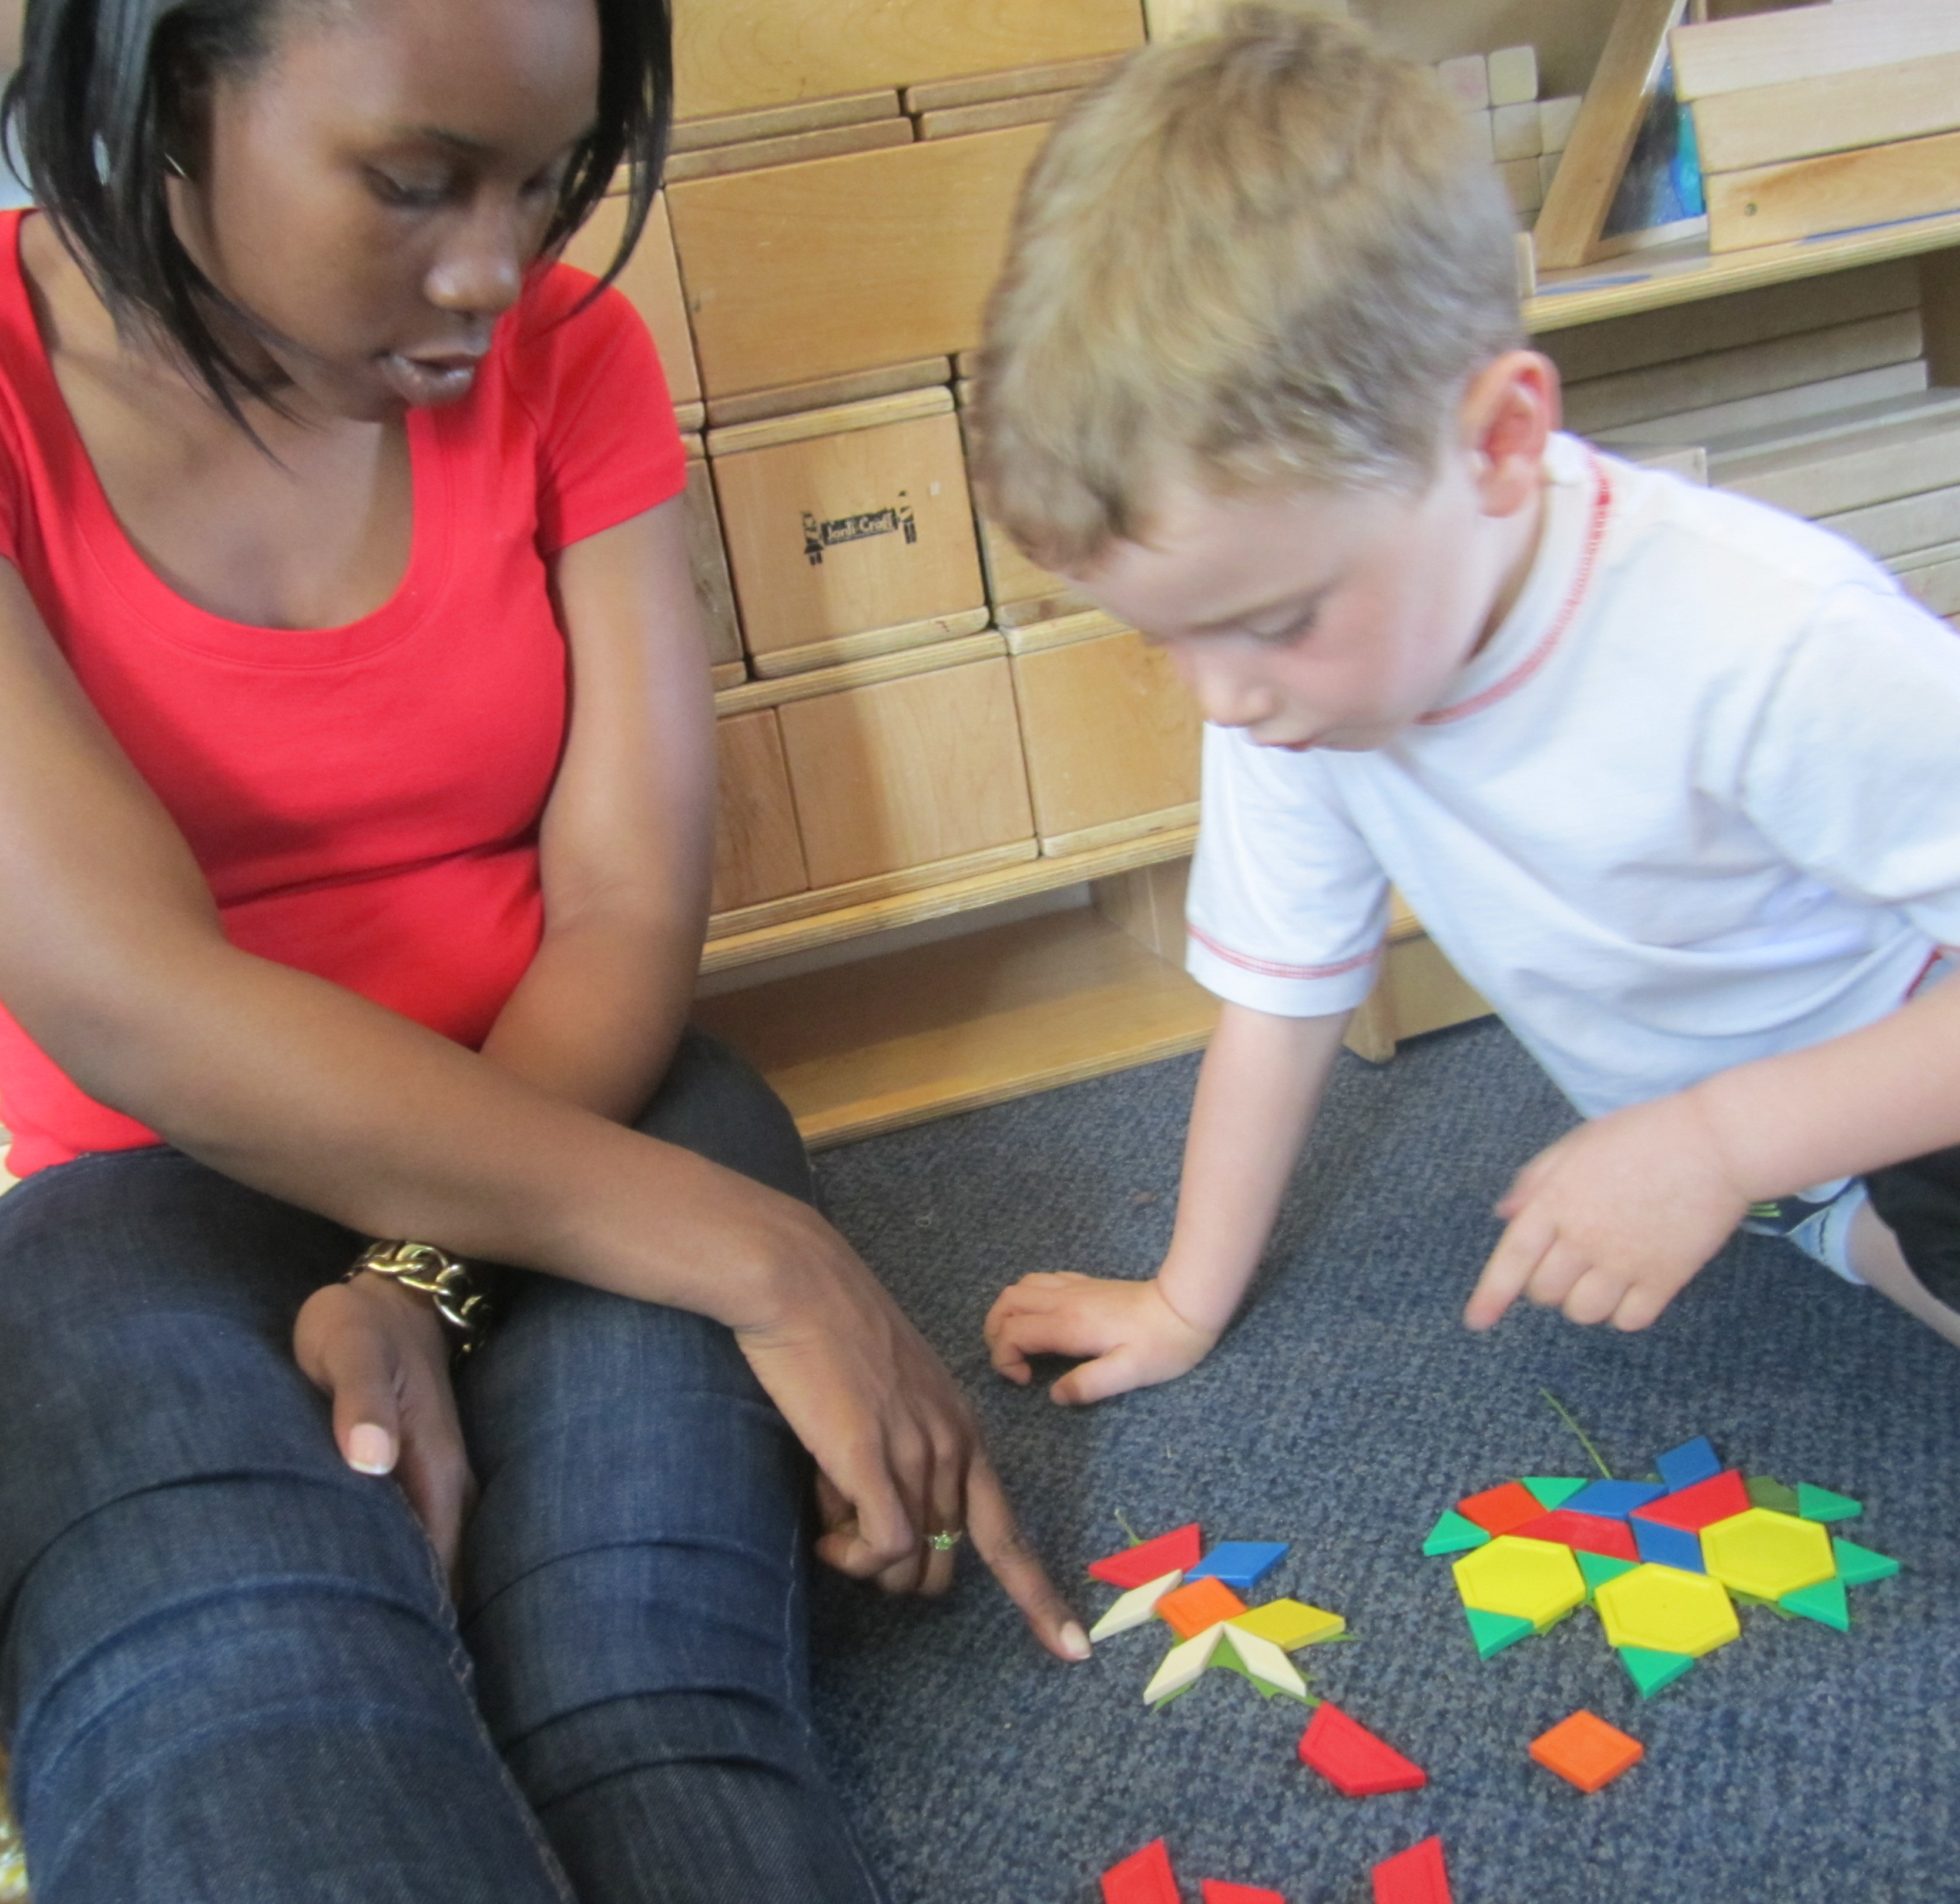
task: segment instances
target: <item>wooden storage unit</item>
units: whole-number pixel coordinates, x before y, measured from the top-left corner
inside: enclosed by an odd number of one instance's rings
[[[682,430],[698,431],[703,421],[702,393],[663,193],[654,199],[638,243],[614,283],[640,313],[653,334]],[[565,249],[565,261],[600,276],[609,266],[624,230],[627,199],[620,193],[606,197]]]
[[[950,393],[939,387],[711,432],[708,444],[745,643],[756,673],[790,673],[979,631],[988,622],[964,460]]]
[[[764,707],[718,721],[718,799],[711,908],[718,915],[807,891],[810,885],[777,710]]]
[[[1065,854],[1196,823],[1201,721],[1166,654],[1104,616],[1093,612],[1012,631],[1007,638],[1037,831],[1044,854]]]
[[[671,214],[704,385],[711,397],[827,378],[959,352],[978,343],[985,301],[997,274],[1020,179],[1048,129],[1039,124],[688,182],[670,189]],[[795,285],[794,309],[785,309],[785,285]]]

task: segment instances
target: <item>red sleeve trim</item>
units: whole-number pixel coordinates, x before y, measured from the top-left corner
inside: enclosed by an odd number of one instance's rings
[[[1372,964],[1379,954],[1379,946],[1342,961],[1316,966],[1298,966],[1260,959],[1230,948],[1187,921],[1188,933],[1214,954],[1234,966],[1262,976],[1300,980],[1324,979],[1338,976]]]

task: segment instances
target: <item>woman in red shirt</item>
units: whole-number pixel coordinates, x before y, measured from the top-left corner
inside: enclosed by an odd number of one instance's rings
[[[811,1759],[802,1675],[802,1528],[813,1463],[823,1559],[896,1590],[942,1590],[966,1531],[1054,1652],[1087,1648],[1019,1536],[950,1377],[845,1243],[807,1207],[807,1174],[786,1114],[737,1059],[684,1029],[705,922],[714,763],[711,707],[682,544],[680,448],[650,344],[624,301],[547,258],[628,162],[638,227],[656,178],[671,94],[665,9],[646,0],[32,0],[8,116],[43,211],[0,221],[0,1098],[22,1185],[0,1201],[0,1711],[38,1904],[113,1897],[563,1899],[860,1899],[873,1891]],[[501,1264],[501,1315],[482,1327],[468,1265]],[[450,1383],[446,1329],[482,1337]]]

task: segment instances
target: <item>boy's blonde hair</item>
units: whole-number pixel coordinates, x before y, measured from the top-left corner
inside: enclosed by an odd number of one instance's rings
[[[990,307],[975,416],[978,475],[985,507],[1031,555],[1054,567],[1085,565],[1113,540],[1144,535],[1156,486],[1178,474],[1222,494],[1284,483],[1419,490],[1427,484],[1464,383],[1479,365],[1521,342],[1513,212],[1490,164],[1476,158],[1461,120],[1430,73],[1382,52],[1356,30],[1281,3],[1236,5],[1214,33],[1145,48],[1073,109],[1038,157],[1024,188],[1004,272]]]

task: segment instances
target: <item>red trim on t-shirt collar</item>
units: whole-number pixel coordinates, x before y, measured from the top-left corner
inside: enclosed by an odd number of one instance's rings
[[[1590,518],[1578,566],[1567,595],[1543,638],[1529,656],[1507,675],[1460,704],[1421,715],[1414,724],[1431,726],[1449,724],[1482,711],[1518,690],[1544,665],[1567,632],[1590,586],[1610,518],[1613,491],[1609,474],[1597,456],[1589,453],[1589,466],[1594,489]]]
[[[1217,956],[1233,965],[1259,975],[1292,979],[1322,979],[1341,976],[1372,963],[1379,954],[1379,946],[1341,962],[1312,966],[1302,966],[1259,959],[1229,948],[1187,921],[1188,934]]]

